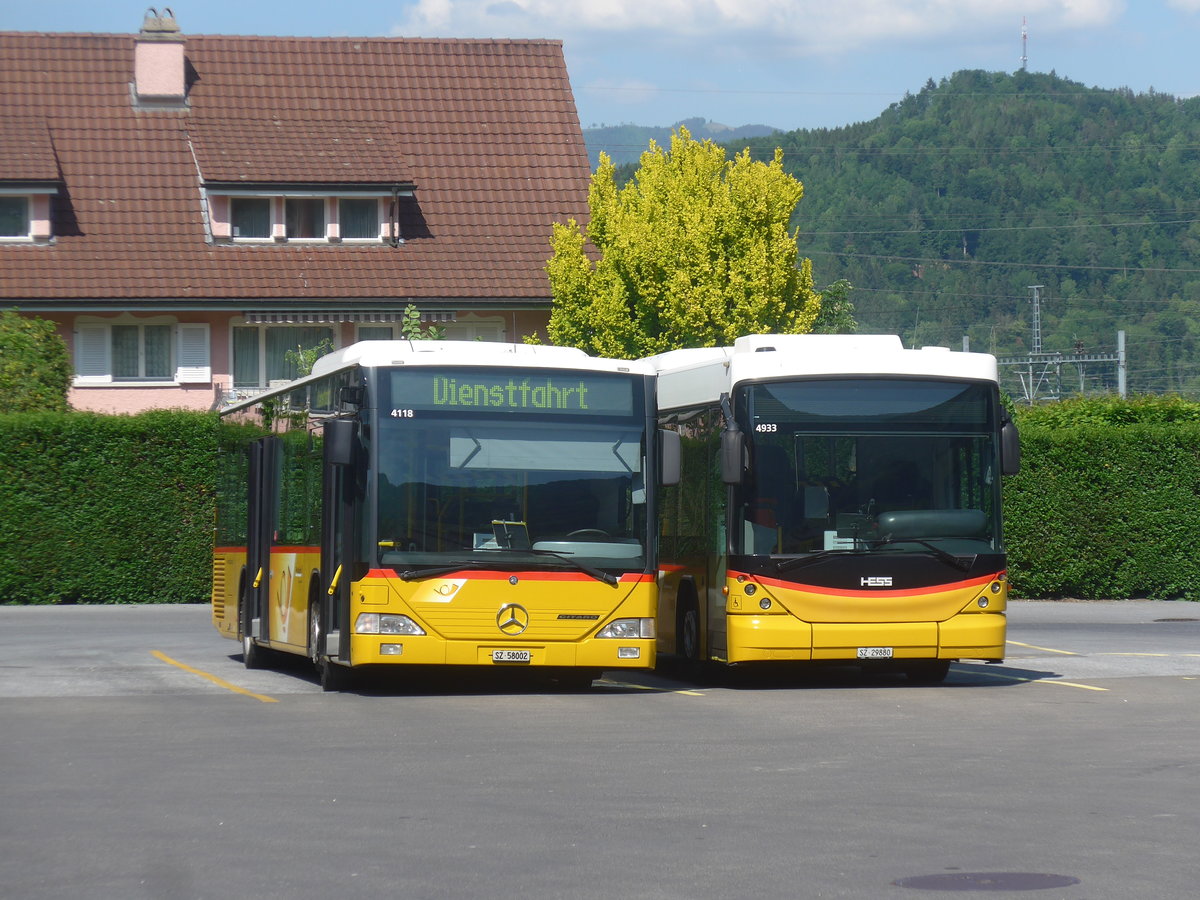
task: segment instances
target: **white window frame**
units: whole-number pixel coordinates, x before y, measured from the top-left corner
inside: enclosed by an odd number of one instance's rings
[[[357,193],[344,191],[292,191],[276,192],[225,190],[214,188],[209,193],[210,232],[220,241],[227,241],[236,244],[293,243],[346,243],[358,245],[379,243],[387,239],[387,203],[392,195],[381,191]],[[287,234],[286,221],[286,207],[289,200],[321,200],[324,220],[323,237],[292,237]],[[268,235],[246,237],[235,234],[233,218],[233,202],[238,199],[268,200],[270,212]],[[376,205],[376,233],[370,237],[345,237],[341,234],[340,203],[346,200],[374,200]],[[411,196],[411,190],[405,190],[401,196]]]
[[[328,242],[330,237],[330,200],[326,198],[319,198],[291,195],[284,195],[281,205],[283,209],[284,239],[289,242]],[[288,217],[288,205],[294,203],[305,203],[315,201],[319,204],[319,212],[320,222],[318,226],[316,235],[294,236],[288,231],[287,223]]]
[[[177,386],[183,384],[208,384],[212,383],[210,327],[209,323],[178,323],[174,317],[162,316],[139,318],[125,314],[116,318],[80,317],[75,322],[74,358],[75,370],[74,386],[79,387],[100,386],[115,387]],[[171,366],[173,373],[171,379],[115,378],[113,374],[112,329],[114,325],[134,326],[167,325],[171,327]]]
[[[382,338],[370,338],[364,337],[362,333],[364,329],[389,329],[390,335],[389,340],[396,340],[401,339],[400,333],[401,323],[371,323],[369,322],[356,325],[355,337],[356,341],[369,340],[378,340]]]
[[[10,242],[25,243],[33,240],[33,213],[34,199],[32,195],[24,193],[11,193],[7,191],[0,190],[0,198],[25,200],[25,208],[24,219],[25,229],[23,233],[11,235],[0,235],[0,242]]]
[[[462,341],[505,342],[506,338],[504,319],[500,316],[481,316],[471,313],[457,316],[456,321],[438,326],[445,330],[445,340]]]
[[[264,243],[273,241],[276,228],[277,216],[277,204],[272,197],[264,195],[240,195],[236,197],[230,196],[226,205],[229,231],[232,240],[239,243]],[[234,222],[233,209],[234,200],[259,200],[266,201],[268,205],[269,215],[267,234],[262,236],[241,236],[236,234],[237,227]]]
[[[378,243],[386,237],[385,230],[387,225],[383,198],[376,196],[350,196],[342,195],[337,198],[337,237],[342,243],[361,244]],[[342,202],[347,200],[374,200],[376,204],[376,234],[372,237],[346,237],[341,230],[342,223],[341,208]],[[329,212],[327,208],[327,221]]]
[[[251,392],[265,390],[271,387],[271,381],[267,379],[267,354],[266,335],[268,329],[282,329],[327,328],[331,333],[335,349],[339,348],[339,327],[334,323],[323,322],[315,323],[251,323],[239,317],[230,322],[229,333],[229,354],[232,390],[240,392]],[[257,385],[238,384],[234,381],[238,368],[237,364],[235,338],[237,329],[252,328],[257,331],[258,360]]]
[[[52,189],[44,189],[11,185],[0,187],[0,197],[23,199],[25,203],[25,230],[22,234],[0,236],[0,243],[27,243],[50,240],[53,236],[53,201],[56,191]]]

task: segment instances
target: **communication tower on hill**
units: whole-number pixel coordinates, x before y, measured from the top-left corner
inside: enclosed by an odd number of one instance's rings
[[[1027,18],[1023,17],[1021,30],[1022,50],[1022,54],[1020,58],[1021,64],[1021,71],[1025,71],[1027,64],[1027,41],[1028,33],[1026,19]]]

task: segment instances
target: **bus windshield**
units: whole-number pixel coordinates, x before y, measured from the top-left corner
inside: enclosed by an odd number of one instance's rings
[[[434,375],[416,370],[385,375],[377,429],[376,532],[381,564],[417,574],[421,568],[589,568],[607,571],[641,571],[646,567],[647,516],[644,478],[645,434],[643,383],[640,378],[602,373],[562,375],[538,370],[464,370]]]
[[[1000,505],[994,387],[981,383],[895,377],[827,379],[755,384],[745,390],[741,408],[750,451],[750,474],[740,491],[732,537],[736,553],[777,555],[837,551],[880,552],[914,551],[971,554],[1000,552]]]

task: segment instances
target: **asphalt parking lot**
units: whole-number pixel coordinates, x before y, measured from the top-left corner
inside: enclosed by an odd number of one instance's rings
[[[216,635],[205,607],[0,607],[0,836],[0,883],[11,897],[261,897],[388,896],[452,898],[490,894],[532,897],[946,897],[948,892],[1060,898],[1190,897],[1195,895],[1196,782],[1200,771],[1200,604],[1126,601],[1117,603],[1012,603],[1008,657],[1003,664],[956,663],[945,685],[929,687],[849,670],[774,670],[732,678],[721,672],[608,674],[587,693],[559,693],[536,681],[431,672],[381,679],[344,694],[325,694],[302,662],[255,672],[242,667],[239,646]]]

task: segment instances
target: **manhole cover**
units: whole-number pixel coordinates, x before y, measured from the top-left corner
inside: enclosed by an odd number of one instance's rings
[[[1052,874],[1008,872],[980,873],[955,872],[955,873],[908,877],[896,880],[892,884],[903,887],[926,890],[959,891],[1016,891],[1049,889],[1068,886],[1080,883],[1079,879],[1068,876]]]

